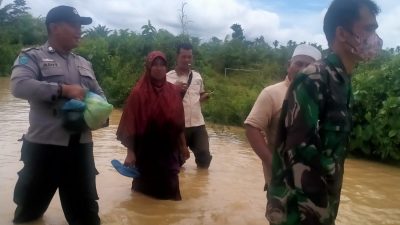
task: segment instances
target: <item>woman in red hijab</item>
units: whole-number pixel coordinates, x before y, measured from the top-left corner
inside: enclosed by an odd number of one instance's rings
[[[121,118],[117,132],[117,138],[122,144],[128,148],[128,159],[136,158],[135,165],[140,173],[140,177],[135,179],[132,185],[132,189],[147,195],[160,199],[181,200],[178,175],[181,163],[180,158],[181,154],[189,157],[184,136],[184,114],[182,100],[176,87],[166,81],[167,63],[165,55],[159,51],[153,51],[147,55],[144,73],[129,95]]]

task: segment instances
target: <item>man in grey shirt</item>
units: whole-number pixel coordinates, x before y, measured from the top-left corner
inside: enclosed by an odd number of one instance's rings
[[[104,97],[103,91],[96,80],[91,63],[70,51],[78,46],[81,35],[81,25],[89,25],[93,20],[89,17],[80,17],[75,8],[67,6],[58,6],[49,11],[45,21],[48,34],[48,41],[40,47],[22,50],[14,64],[11,77],[11,93],[16,97],[28,100],[30,106],[29,121],[30,127],[24,136],[21,152],[21,158],[25,167],[18,173],[19,177],[14,192],[14,201],[17,205],[13,222],[18,223],[28,222],[40,218],[46,210],[54,194],[58,188],[63,211],[69,224],[100,224],[100,219],[98,215],[98,200],[95,177],[98,173],[95,167],[91,132],[88,128],[77,131],[67,130],[63,123],[63,115],[61,109],[64,103],[70,99],[83,100],[87,89]]]

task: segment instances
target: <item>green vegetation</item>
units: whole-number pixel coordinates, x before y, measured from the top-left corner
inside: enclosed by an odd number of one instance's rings
[[[357,73],[353,80],[355,102],[354,111],[354,127],[352,135],[351,147],[352,152],[372,158],[376,158],[384,160],[390,159],[399,162],[400,160],[400,61],[400,55],[393,56],[388,53],[379,59],[369,64],[363,65],[359,68]]]
[[[259,93],[265,86],[283,79],[285,72],[285,65],[297,43],[293,41],[283,44],[276,40],[270,45],[261,36],[251,41],[246,39],[242,27],[238,24],[234,24],[230,27],[233,31],[223,40],[214,37],[207,41],[188,35],[185,29],[185,21],[182,22],[182,34],[177,36],[164,29],[157,29],[149,22],[140,28],[141,32],[134,32],[130,30],[111,30],[104,26],[99,25],[85,30],[81,45],[76,51],[91,61],[97,76],[108,97],[109,101],[117,107],[122,105],[131,88],[138,79],[143,71],[144,57],[152,50],[160,50],[165,52],[169,60],[169,68],[174,68],[175,48],[178,43],[189,40],[194,46],[195,63],[194,68],[202,74],[205,81],[206,88],[213,93],[212,97],[204,106],[203,111],[207,121],[222,124],[241,126]],[[380,160],[392,160],[400,163],[400,121],[396,118],[400,113],[400,47],[383,51],[381,57],[373,62],[359,66],[353,79],[355,96],[354,117],[354,127],[351,144],[351,152],[355,155]],[[12,64],[21,48],[29,46],[42,44],[46,39],[46,33],[42,18],[35,18],[30,15],[24,0],[16,0],[11,4],[0,6],[0,13],[0,75],[6,76],[10,73]],[[182,20],[184,15],[182,11]]]

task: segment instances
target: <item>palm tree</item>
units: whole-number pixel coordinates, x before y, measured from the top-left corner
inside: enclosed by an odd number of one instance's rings
[[[97,38],[101,37],[104,38],[108,36],[108,35],[113,31],[109,29],[105,26],[99,25],[98,26],[91,28],[83,32],[83,35],[86,37],[93,38]]]
[[[261,37],[257,37],[254,42],[255,45],[258,46],[264,46],[266,44],[265,40],[263,36],[259,36]]]
[[[297,44],[295,41],[291,40],[289,40],[287,44],[287,47],[295,47]]]
[[[156,28],[152,25],[150,20],[148,20],[148,24],[141,27],[142,31],[142,35],[150,38],[154,38],[154,37],[157,32]]]
[[[396,49],[396,53],[399,54],[400,52],[400,46],[397,46]]]
[[[11,22],[16,20],[20,17],[28,14],[27,10],[31,9],[30,8],[26,6],[26,1],[24,0],[14,0],[13,3],[7,4],[4,7],[0,8],[0,23],[4,23]],[[0,0],[0,7],[2,3],[2,0]]]
[[[279,41],[275,40],[273,43],[275,49],[278,47],[279,43]]]

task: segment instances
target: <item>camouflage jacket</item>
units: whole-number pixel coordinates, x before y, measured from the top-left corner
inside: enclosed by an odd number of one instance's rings
[[[352,96],[350,75],[346,74],[344,67],[339,58],[335,54],[331,54],[325,59],[310,65],[296,77],[289,88],[283,105],[277,139],[277,148],[274,152],[272,163],[272,180],[267,193],[268,200],[266,216],[271,224],[289,225],[305,224],[309,225],[318,224],[334,224],[338,208],[343,175],[343,169],[351,127],[351,114]]]

